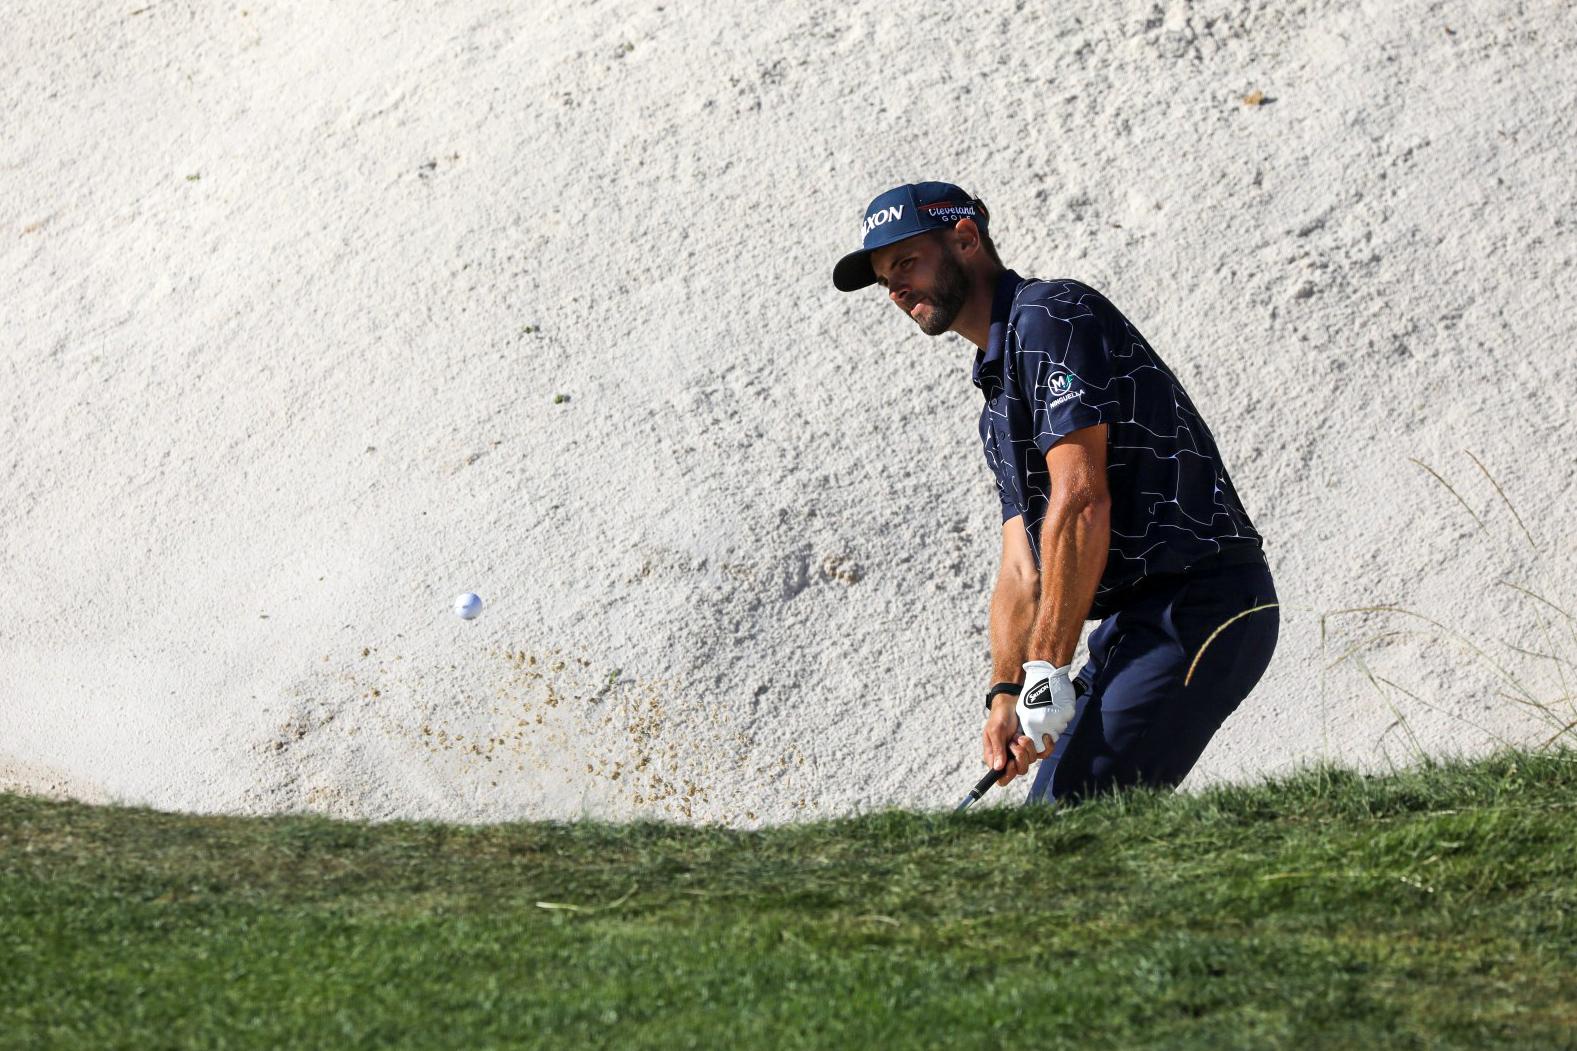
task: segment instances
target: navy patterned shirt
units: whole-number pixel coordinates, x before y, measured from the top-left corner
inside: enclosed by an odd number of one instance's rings
[[[1111,533],[1107,563],[1087,619],[1101,619],[1120,608],[1142,577],[1176,572],[1236,544],[1264,547],[1230,480],[1211,433],[1176,377],[1129,321],[1103,295],[1077,281],[1025,279],[1007,270],[997,283],[987,349],[977,352],[973,379],[986,398],[978,426],[988,464],[996,478],[1004,522],[1021,514],[1038,567],[1041,530],[1051,490],[1043,456],[1062,438],[1081,428],[1107,423],[1107,479],[1111,502]]]

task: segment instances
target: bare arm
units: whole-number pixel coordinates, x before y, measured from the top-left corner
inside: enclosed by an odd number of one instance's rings
[[[1060,668],[1072,662],[1084,621],[1105,568],[1110,544],[1110,498],[1106,480],[1106,424],[1075,431],[1052,447],[1045,458],[1052,492],[1042,529],[1040,547],[1041,561],[1040,592],[1036,616],[1027,638],[1028,659],[1043,659]]]
[[[1106,481],[1106,425],[1078,429],[1052,447],[1046,458],[1052,494],[1041,534],[1041,565],[1037,572],[1021,517],[1004,523],[1002,566],[992,601],[990,630],[995,680],[1023,682],[1022,662],[1027,659],[1045,659],[1058,668],[1071,664],[1081,631],[1106,563],[1110,542],[1110,499]],[[990,767],[1003,770],[1002,786],[1027,773],[1032,762],[1044,757],[1031,740],[1020,733],[1012,695],[997,695],[983,730],[983,760]]]
[[[1022,516],[1015,516],[1002,524],[1002,560],[990,605],[989,634],[992,663],[992,682],[1021,682],[1023,677],[1022,663],[1027,659],[1026,653],[1040,591],[1039,576]]]
[[[1039,574],[1021,515],[1003,522],[1002,562],[991,602],[989,628],[994,682],[1022,683],[1024,660],[1040,592]],[[1027,772],[1035,754],[1030,738],[1017,734],[1016,696],[1001,693],[993,698],[992,709],[983,728],[982,759],[987,766],[1004,770],[1002,785]]]

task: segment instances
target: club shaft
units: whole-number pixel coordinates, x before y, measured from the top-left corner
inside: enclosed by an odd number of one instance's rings
[[[1000,770],[992,770],[980,779],[974,787],[955,809],[955,812],[965,810],[973,803],[979,799],[1000,779],[1004,772]]]

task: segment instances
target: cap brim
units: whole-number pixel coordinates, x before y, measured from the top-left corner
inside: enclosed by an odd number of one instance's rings
[[[834,266],[833,279],[836,289],[845,292],[852,292],[869,286],[876,283],[876,278],[870,262],[871,250],[860,249],[845,256]]]

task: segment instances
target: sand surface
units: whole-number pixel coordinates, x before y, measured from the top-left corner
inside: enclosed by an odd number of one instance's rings
[[[949,178],[986,199],[1005,260],[1024,274],[1081,278],[1104,290],[1146,334],[1203,410],[1268,551],[1284,603],[1281,645],[1265,680],[1216,740],[1189,784],[1255,776],[1324,757],[1370,766],[1548,738],[1577,686],[1577,233],[1577,9],[1567,2],[1109,3],[1085,12],[1011,4],[280,4],[21,0],[0,35],[0,289],[6,309],[0,355],[0,785],[204,812],[313,811],[378,818],[658,817],[748,825],[896,805],[950,806],[977,776],[987,605],[1000,547],[996,495],[976,438],[971,345],[923,336],[877,294],[840,296],[829,278],[874,193],[905,179]],[[451,613],[453,595],[474,589],[488,605],[472,623]]]

